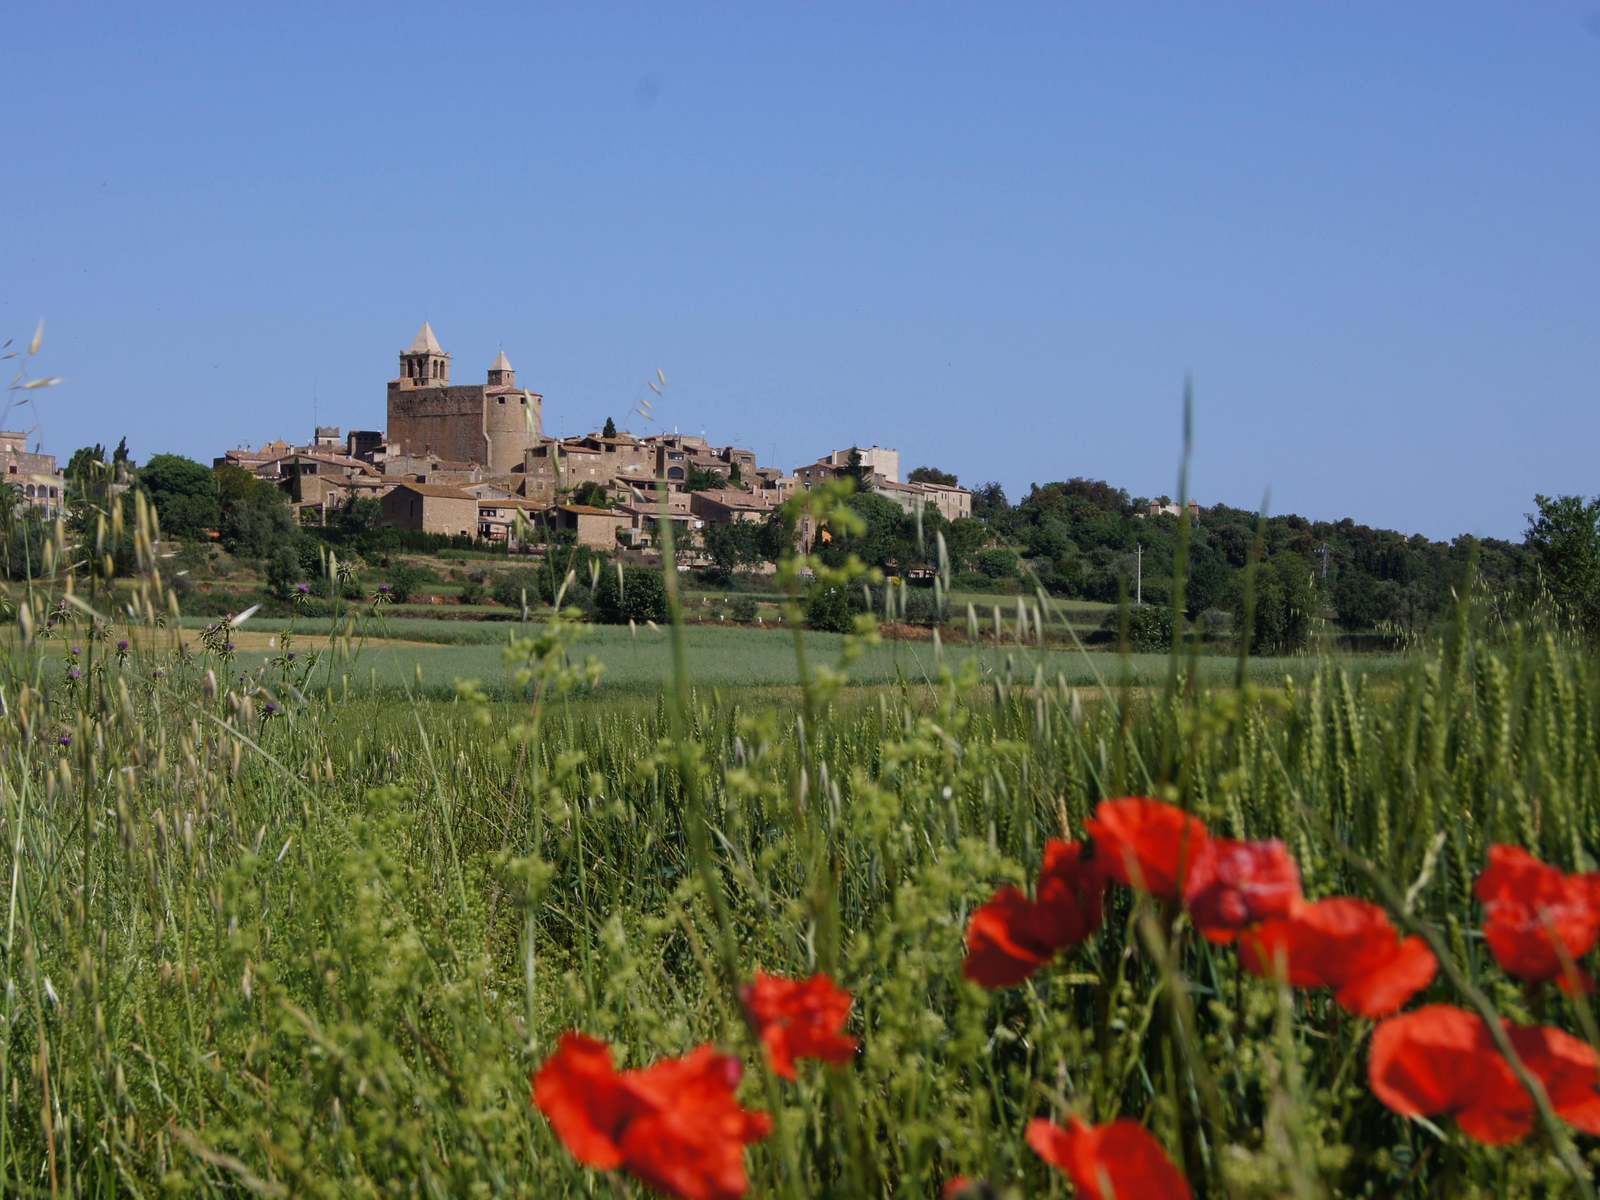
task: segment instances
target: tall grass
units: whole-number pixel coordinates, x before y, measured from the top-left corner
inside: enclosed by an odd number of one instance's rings
[[[1298,680],[1216,687],[1178,657],[1165,687],[1081,691],[1044,670],[986,682],[952,655],[918,682],[846,693],[830,665],[802,667],[800,705],[744,704],[737,692],[699,690],[681,643],[670,685],[651,696],[595,697],[577,633],[562,619],[518,631],[506,669],[517,703],[465,686],[454,700],[340,695],[332,674],[280,656],[243,670],[222,629],[199,654],[177,650],[146,527],[136,537],[146,574],[117,615],[91,546],[74,559],[73,598],[52,614],[26,594],[0,688],[0,865],[6,890],[0,1042],[0,1190],[20,1195],[586,1195],[605,1185],[566,1155],[528,1101],[528,1075],[568,1027],[608,1039],[635,1063],[717,1038],[757,1059],[732,989],[758,966],[792,974],[827,968],[855,993],[860,1060],[783,1090],[752,1080],[750,1102],[776,1108],[777,1134],[751,1153],[756,1191],[777,1196],[929,1195],[954,1174],[985,1178],[1014,1196],[1058,1195],[1060,1184],[1021,1142],[1025,1120],[1060,1109],[1143,1120],[1173,1151],[1200,1193],[1225,1197],[1564,1195],[1573,1177],[1549,1141],[1492,1150],[1381,1108],[1362,1083],[1368,1024],[1316,994],[1286,994],[1178,924],[1151,927],[1117,893],[1101,935],[1019,989],[990,995],[961,980],[964,923],[997,883],[1030,877],[1047,837],[1077,831],[1100,798],[1135,792],[1182,802],[1222,834],[1286,838],[1312,895],[1364,894],[1435,934],[1454,969],[1504,1015],[1584,1028],[1584,1001],[1523,991],[1499,974],[1478,935],[1471,885],[1491,841],[1517,842],[1568,868],[1592,868],[1600,819],[1600,665],[1542,632],[1475,630],[1469,613],[1403,670],[1378,679],[1325,660]]]

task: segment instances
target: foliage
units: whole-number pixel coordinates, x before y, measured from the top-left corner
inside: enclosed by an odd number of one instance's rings
[[[1569,495],[1553,497],[1538,495],[1535,499],[1537,512],[1528,517],[1527,545],[1535,564],[1539,586],[1565,619],[1592,635],[1600,633],[1600,497],[1585,501],[1582,497]]]
[[[725,486],[725,480],[720,474],[710,469],[689,465],[681,489],[686,492],[692,492],[721,489]]]
[[[303,581],[305,572],[294,547],[285,543],[277,546],[271,551],[264,564],[264,574],[269,595],[281,599],[286,599],[293,595],[297,585]]]
[[[593,604],[595,619],[605,624],[619,624],[653,622],[659,624],[667,620],[667,603],[661,572],[640,568],[620,568],[613,566],[601,569],[594,591]]]
[[[160,518],[163,533],[168,537],[191,538],[203,536],[207,530],[216,527],[220,519],[218,480],[214,472],[196,461],[175,454],[159,454],[151,457],[139,472],[139,486],[150,496]]]
[[[913,469],[907,476],[908,482],[918,482],[957,486],[959,478],[954,473],[946,472],[931,466],[920,466]]]
[[[864,610],[865,606],[858,592],[843,585],[835,585],[814,590],[808,598],[805,611],[807,627],[821,632],[846,633],[853,629],[856,614]]]
[[[614,507],[605,487],[597,481],[583,481],[574,489],[571,499],[573,504],[603,509],[609,509]]]
[[[1306,559],[1291,553],[1278,553],[1261,562],[1253,574],[1240,577],[1233,610],[1236,630],[1250,630],[1250,648],[1253,653],[1270,654],[1294,653],[1307,645],[1320,600],[1312,583],[1312,567]]]
[[[607,1040],[628,1067],[673,1056],[706,1039],[759,1064],[735,989],[759,968],[797,978],[823,970],[851,989],[858,1054],[846,1067],[799,1064],[800,1081],[772,1093],[752,1070],[739,1097],[780,1117],[772,1137],[747,1153],[757,1195],[934,1195],[956,1174],[990,1181],[1002,1194],[1047,1195],[1055,1183],[1022,1139],[1031,1118],[1138,1121],[1204,1196],[1543,1196],[1569,1194],[1572,1181],[1545,1136],[1497,1148],[1393,1114],[1364,1086],[1372,1026],[1319,993],[1285,990],[1240,968],[1241,950],[1199,938],[1187,917],[1112,891],[1099,931],[1021,988],[989,994],[961,979],[968,918],[996,886],[1032,878],[1046,839],[1080,831],[1099,800],[1121,794],[1162,794],[1229,838],[1283,837],[1313,898],[1350,894],[1381,902],[1395,925],[1430,930],[1453,966],[1507,1018],[1577,1027],[1580,1002],[1548,989],[1536,1000],[1484,950],[1472,887],[1494,842],[1521,844],[1571,871],[1592,868],[1600,810],[1591,781],[1600,662],[1534,629],[1491,642],[1465,626],[1378,688],[1327,661],[1292,688],[1173,685],[1090,700],[1025,666],[1009,679],[942,673],[915,689],[890,688],[802,712],[709,692],[692,698],[683,724],[659,698],[584,698],[571,630],[536,626],[517,651],[518,702],[496,706],[469,683],[449,702],[322,697],[324,642],[297,631],[257,663],[227,649],[230,630],[186,653],[153,625],[93,637],[73,616],[56,634],[5,659],[11,719],[0,728],[12,836],[0,843],[0,870],[18,882],[19,907],[7,942],[16,970],[1,1039],[19,1097],[0,1108],[0,1177],[8,1193],[108,1194],[183,1189],[197,1195],[463,1194],[582,1195],[598,1186],[528,1103],[528,1078],[570,1028]],[[66,640],[93,649],[95,688],[61,683]],[[1460,999],[1443,977],[1416,1003]]]
[[[1146,603],[1119,608],[1107,614],[1103,629],[1127,645],[1128,649],[1138,652],[1163,652],[1171,649],[1173,637],[1173,614],[1170,605]]]
[[[383,587],[387,587],[387,594],[395,603],[406,603],[412,598],[416,589],[423,581],[423,573],[416,566],[402,559],[397,559],[390,565]]]
[[[763,524],[741,521],[731,521],[708,525],[702,531],[703,548],[716,570],[725,577],[742,568],[753,566],[765,560],[766,539]]]
[[[539,574],[533,571],[501,572],[493,576],[490,586],[490,594],[495,603],[520,610],[525,605],[538,605],[543,598]]]
[[[287,497],[282,490],[270,481],[259,478],[233,464],[227,464],[215,470],[220,509],[219,528],[221,544],[231,554],[253,558],[267,557],[280,546],[295,541],[299,535]]]
[[[1018,559],[1015,551],[1005,547],[994,547],[979,551],[972,558],[973,565],[977,572],[992,580],[1002,580],[1015,578],[1018,568]]]
[[[612,417],[608,416],[605,421],[602,432],[602,436],[606,438],[615,438],[618,436],[617,427]]]

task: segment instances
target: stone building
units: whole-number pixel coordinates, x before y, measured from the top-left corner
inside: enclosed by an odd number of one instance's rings
[[[410,347],[400,355],[400,376],[387,385],[388,452],[391,457],[426,456],[480,464],[492,473],[509,473],[521,467],[527,450],[541,443],[542,395],[516,386],[515,372],[502,350],[488,371],[485,385],[451,385],[449,353],[445,352],[426,321]]]
[[[458,489],[439,485],[407,482],[398,484],[382,498],[382,524],[387,527],[422,531],[427,533],[456,536],[477,537],[479,530],[479,503],[477,497]]]
[[[875,445],[868,447],[854,447],[833,451],[825,461],[837,467],[847,467],[852,453],[859,453],[862,466],[892,483],[900,483],[900,455],[897,449],[880,447]]]
[[[64,502],[64,480],[57,469],[55,456],[36,451],[28,452],[26,445],[26,434],[18,432],[0,432],[0,478],[17,489],[26,505],[48,516],[54,516],[62,510]]]
[[[578,544],[599,550],[615,549],[618,541],[617,532],[630,526],[632,521],[631,514],[612,509],[604,509],[585,505],[563,504],[549,508],[546,515],[550,529],[560,532],[571,532]]]

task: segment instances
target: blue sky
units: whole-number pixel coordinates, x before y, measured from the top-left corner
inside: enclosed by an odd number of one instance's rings
[[[0,330],[23,339],[48,319],[38,371],[66,381],[5,423],[32,426],[53,451],[126,435],[136,458],[169,449],[205,459],[237,443],[308,436],[312,421],[382,429],[385,383],[424,316],[452,355],[455,381],[477,381],[502,345],[527,385],[544,393],[547,432],[583,433],[613,414],[624,428],[656,368],[669,379],[653,425],[745,444],[791,468],[837,445],[876,442],[1020,497],[1030,483],[1087,474],[1147,495],[1176,490],[1182,378],[1196,382],[1196,498],[1341,518],[1447,537],[1463,532],[1519,537],[1535,491],[1595,493],[1600,411],[1600,6],[1580,4],[794,4],[28,6],[9,20],[4,101],[9,183],[0,199]]]

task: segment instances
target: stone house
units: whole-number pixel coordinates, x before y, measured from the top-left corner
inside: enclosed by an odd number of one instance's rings
[[[859,453],[861,462],[864,467],[892,483],[900,483],[900,458],[898,450],[875,445],[868,447],[853,447],[834,451],[824,460],[839,468],[848,467],[852,452]]]
[[[457,488],[436,484],[405,482],[396,484],[382,499],[382,524],[387,527],[416,530],[428,533],[455,536],[477,537],[479,527],[479,503],[476,497]]]
[[[47,516],[56,516],[64,507],[64,479],[56,464],[56,456],[38,451],[28,452],[26,445],[26,434],[19,432],[0,432],[0,478],[17,489],[25,505]]]
[[[583,505],[562,504],[550,507],[546,512],[549,527],[556,532],[572,532],[579,544],[600,550],[614,549],[618,542],[617,531],[632,526],[632,515],[615,509],[605,509]]]
[[[689,494],[691,512],[709,525],[736,522],[764,523],[776,507],[776,501],[758,494],[734,489],[710,489]]]

